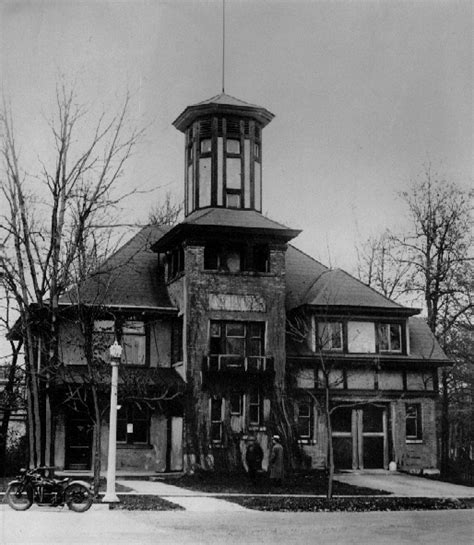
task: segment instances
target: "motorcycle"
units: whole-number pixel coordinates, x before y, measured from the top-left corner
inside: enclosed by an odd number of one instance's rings
[[[40,506],[48,506],[55,507],[67,505],[70,510],[77,512],[85,512],[90,508],[93,502],[93,492],[89,484],[84,481],[69,479],[71,478],[57,479],[50,476],[54,468],[44,466],[31,469],[21,469],[18,477],[9,483],[5,495],[8,505],[15,510],[24,511],[30,508],[33,502]]]

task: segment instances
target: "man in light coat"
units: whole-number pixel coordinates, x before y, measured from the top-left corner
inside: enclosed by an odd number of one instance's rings
[[[270,475],[270,482],[279,487],[282,483],[284,475],[284,450],[278,435],[273,435],[272,440],[272,447],[270,455],[269,467]]]

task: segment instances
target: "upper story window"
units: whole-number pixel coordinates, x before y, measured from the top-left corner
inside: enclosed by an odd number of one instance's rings
[[[402,349],[402,336],[401,325],[399,324],[379,323],[377,326],[377,335],[379,346],[379,352],[393,352],[400,353]]]
[[[343,322],[319,322],[317,330],[317,341],[316,345],[323,350],[343,351]]]
[[[232,154],[240,154],[240,140],[236,139],[232,139],[228,138],[226,142],[226,145],[227,153]]]
[[[207,139],[202,139],[200,145],[200,150],[201,154],[210,153],[212,149],[212,140],[209,138],[205,138]]]
[[[172,280],[182,272],[184,271],[184,251],[182,247],[179,247],[170,252],[167,256],[167,261],[168,281]]]
[[[264,244],[257,244],[253,246],[225,245],[217,245],[209,244],[205,246],[204,255],[204,270],[215,270],[236,273],[241,271],[266,272],[270,272],[270,254],[268,245]]]
[[[316,329],[316,349],[326,351],[335,351],[359,354],[369,354],[373,353],[390,354],[402,354],[404,345],[402,324],[398,323],[346,320],[342,321],[323,321],[317,322]]]
[[[146,335],[144,322],[140,321],[125,321],[122,327],[121,342],[123,349],[124,364],[135,365],[145,365],[146,361]]]
[[[95,348],[101,353],[107,353],[109,348],[117,338],[123,349],[122,360],[124,364],[142,366],[146,364],[147,357],[146,342],[146,327],[144,321],[127,320],[120,322],[116,322],[112,320],[96,320],[94,323],[94,340]]]
[[[264,355],[264,338],[265,326],[263,322],[238,322],[212,321],[210,325],[210,351],[211,355],[225,355],[235,358],[238,365],[244,357],[259,357]]]

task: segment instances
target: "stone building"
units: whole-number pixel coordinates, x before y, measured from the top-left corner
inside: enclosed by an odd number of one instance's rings
[[[414,316],[420,311],[396,304],[343,271],[330,269],[289,244],[300,233],[262,215],[262,187],[263,131],[274,115],[265,109],[222,94],[185,109],[173,125],[184,134],[185,178],[185,219],[171,228],[145,227],[105,263],[99,272],[61,299],[61,373],[56,382],[52,412],[55,465],[71,469],[91,467],[93,451],[90,415],[67,397],[72,385],[87,390],[86,356],[101,352],[93,342],[104,348],[117,337],[124,349],[120,370],[118,428],[118,469],[180,471],[195,464],[228,468],[240,466],[249,435],[255,435],[264,449],[266,467],[271,434],[279,433],[290,441],[308,467],[326,466],[328,437],[322,401],[328,386],[336,466],[340,468],[387,468],[392,460],[402,469],[415,470],[437,467],[436,403],[438,395],[437,368],[447,360],[423,320]],[[79,317],[86,308],[90,325],[89,337]],[[106,466],[107,433],[103,433],[102,454]]]

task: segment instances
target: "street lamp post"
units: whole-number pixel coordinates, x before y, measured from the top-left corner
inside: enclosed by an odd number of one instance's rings
[[[117,424],[117,399],[118,377],[118,366],[121,358],[122,348],[116,340],[110,348],[111,364],[112,368],[110,406],[109,431],[108,457],[107,464],[107,476],[106,493],[102,501],[109,503],[115,503],[120,501],[116,494],[115,486],[116,470],[116,446]]]

